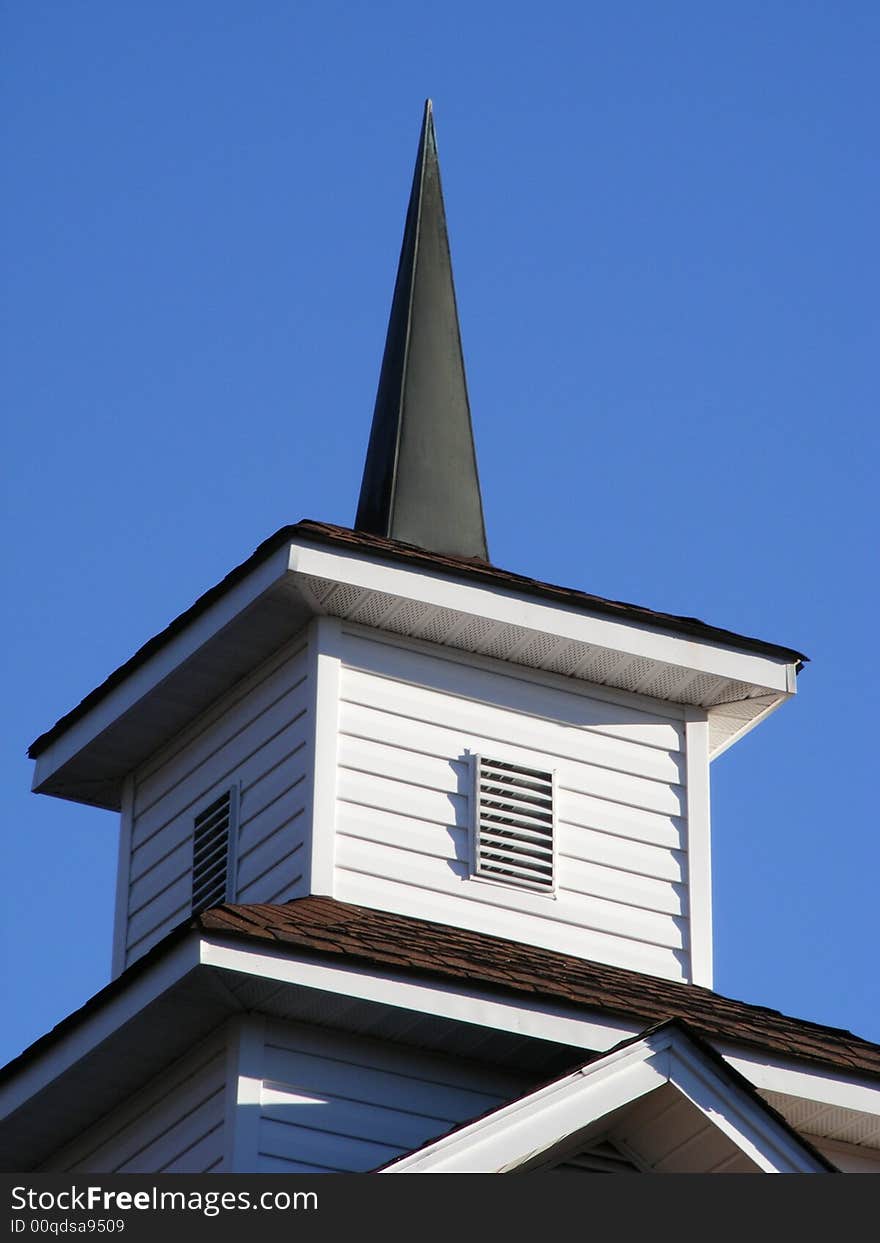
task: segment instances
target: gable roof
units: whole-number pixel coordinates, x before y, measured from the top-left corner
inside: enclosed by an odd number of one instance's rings
[[[786,1016],[779,1011],[721,996],[709,989],[593,962],[503,938],[340,902],[332,898],[311,896],[282,905],[223,905],[196,916],[192,923],[203,932],[290,947],[444,979],[495,987],[506,992],[601,1009],[650,1027],[676,1018],[704,1038],[727,1041],[840,1071],[880,1077],[880,1047],[848,1031]]]
[[[555,585],[497,568],[477,559],[430,552],[405,542],[306,519],[283,527],[258,546],[252,554],[139,649],[49,729],[32,741],[27,754],[33,760],[44,754],[52,744],[212,606],[227,596],[233,589],[288,542],[299,539],[374,556],[414,568],[433,571],[546,600],[594,614],[711,642],[802,666],[809,658],[796,650],[712,626],[694,618],[669,614]]]
[[[675,1019],[625,1041],[573,1071],[462,1124],[380,1168],[381,1173],[519,1172],[548,1168],[574,1154],[585,1143],[609,1136],[622,1127],[632,1129],[625,1143],[644,1169],[667,1172],[713,1172],[719,1166],[743,1172],[757,1168],[764,1172],[837,1172],[834,1166],[755,1091],[754,1087],[685,1024]],[[658,1136],[648,1109],[648,1128],[636,1107],[659,1095],[664,1117],[677,1108],[679,1117]],[[714,1143],[706,1135],[715,1131]],[[686,1115],[682,1136],[682,1114]]]
[[[330,1024],[355,1022],[352,1030],[376,1032],[375,993],[356,986],[369,978],[392,985],[385,1013],[387,1038],[411,1039],[414,1031],[412,997],[420,995],[415,1008],[421,1014],[424,993],[453,1000],[451,1009],[429,1007],[420,1035],[431,1043],[438,1035],[447,1051],[473,1057],[500,1014],[507,1018],[497,1028],[503,1053],[522,1058],[526,1044],[537,1054],[520,1063],[530,1074],[559,1070],[590,1049],[608,1049],[612,1030],[631,1037],[672,1017],[687,1025],[692,1038],[715,1043],[719,1060],[735,1062],[763,1093],[769,1084],[751,1071],[776,1065],[784,1079],[772,1078],[773,1103],[798,1127],[804,1110],[828,1114],[837,1135],[842,1121],[865,1143],[864,1123],[880,1117],[880,1048],[847,1032],[793,1019],[771,1010],[724,998],[696,986],[666,981],[487,936],[311,896],[280,906],[223,906],[189,918],[88,1001],[0,1070],[5,1160],[26,1161],[38,1150],[44,1154],[58,1143],[63,1118],[72,1135],[112,1105],[122,1075],[130,1091],[242,1007],[313,1021],[316,1003]],[[562,1011],[576,1021],[581,1017],[601,1043],[567,1042],[564,1031],[534,1028],[528,1018]],[[339,983],[343,1007],[326,1010],[327,1000]],[[476,1006],[462,1011],[460,1002],[471,997]],[[473,1018],[481,1029],[474,1044]],[[255,977],[266,985],[254,993]]]

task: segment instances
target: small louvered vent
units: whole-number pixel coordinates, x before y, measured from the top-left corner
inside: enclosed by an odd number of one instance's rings
[[[226,901],[228,877],[230,868],[230,841],[233,812],[233,790],[228,790],[197,815],[194,820],[192,885],[192,909],[199,911]]]
[[[552,773],[477,755],[475,759],[475,818],[474,871],[476,875],[548,892],[554,889],[554,818]]]

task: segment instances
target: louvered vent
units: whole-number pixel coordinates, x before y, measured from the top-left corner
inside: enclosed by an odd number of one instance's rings
[[[554,890],[554,818],[552,773],[477,755],[475,759],[475,796],[474,871],[476,875],[548,892]]]
[[[224,902],[227,896],[227,887],[230,870],[230,843],[233,819],[233,790],[228,790],[197,815],[194,820],[192,885],[192,911],[199,911]]]

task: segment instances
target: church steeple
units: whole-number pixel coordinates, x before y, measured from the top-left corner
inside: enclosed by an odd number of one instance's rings
[[[463,360],[431,103],[426,103],[355,526],[359,530],[412,543],[427,550],[489,560]]]

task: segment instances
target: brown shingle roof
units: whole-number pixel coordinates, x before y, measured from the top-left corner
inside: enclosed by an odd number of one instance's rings
[[[262,941],[394,969],[608,1011],[649,1027],[676,1018],[706,1038],[744,1045],[838,1070],[880,1077],[880,1047],[847,1031],[789,1017],[769,1008],[725,998],[708,989],[593,962],[485,934],[312,896],[281,905],[226,905],[204,912],[192,921],[202,932]]]
[[[809,659],[798,651],[708,625],[695,618],[673,615],[547,583],[498,568],[480,560],[428,552],[406,543],[306,519],[296,524],[283,527],[262,543],[249,557],[140,648],[135,654],[29,746],[28,757],[37,758],[59,737],[183,629],[288,541],[305,538],[339,547],[347,547],[422,568],[442,571],[593,612],[652,626],[801,664]]]

